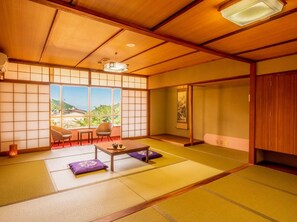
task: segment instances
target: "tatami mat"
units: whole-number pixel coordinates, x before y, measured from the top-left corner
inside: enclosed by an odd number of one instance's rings
[[[149,208],[145,209],[130,215],[120,219],[114,221],[119,222],[157,222],[165,222],[169,221],[157,211],[153,208]]]
[[[239,161],[246,163],[248,162],[248,152],[242,151],[224,147],[216,146],[204,143],[202,144],[196,145],[188,147],[190,149],[192,149],[196,151],[203,152],[220,156],[222,157],[231,159]]]
[[[45,165],[44,161],[30,161],[32,162],[12,164],[4,166],[0,166],[0,206],[13,203],[30,199],[53,193],[55,190]],[[1,215],[0,218],[1,221]]]
[[[79,175],[74,175],[69,168],[62,170],[51,172],[52,179],[58,191],[62,191],[63,190],[81,186],[107,180],[121,176],[127,174],[126,170],[127,171],[133,170],[132,172],[134,173],[138,171],[143,171],[145,167],[149,165],[144,162],[138,160],[131,157],[125,157],[127,158],[120,159],[120,158],[114,161],[114,172],[110,172],[110,162],[103,162],[109,167],[105,170],[101,170],[83,174]],[[120,171],[123,174],[119,174]]]
[[[297,195],[297,175],[295,175],[279,171],[264,167],[254,165],[256,166],[249,167],[243,170],[236,173],[236,175],[258,182],[284,191],[292,193],[296,195]]]
[[[247,221],[251,221],[255,222],[260,221],[270,221],[235,204],[229,202],[223,199],[205,191],[199,188],[193,190],[181,195],[172,198],[164,201],[156,206],[155,207],[161,214],[165,215],[173,221],[185,221],[190,222],[199,221],[204,222],[218,221],[222,222],[241,221],[239,222]]]
[[[149,200],[165,194],[194,183],[215,175],[221,173],[222,171],[191,161],[185,161],[183,162],[164,167],[140,173],[127,176],[119,179],[124,183],[141,196],[147,200]]]
[[[145,138],[147,139],[140,139],[139,141],[164,152],[167,152],[178,156],[184,158],[215,168],[221,170],[226,171],[240,166],[244,163],[243,162],[236,160],[209,153],[204,152],[200,152],[196,150],[185,147],[183,147],[168,143],[156,140]]]
[[[101,183],[75,189],[36,199],[16,204],[3,207],[0,208],[1,222],[36,222],[45,221],[66,222],[64,221],[78,222],[91,221],[96,219],[138,204],[143,203],[144,200],[116,179]]]
[[[230,175],[206,185],[203,189],[209,190],[211,192],[221,197],[225,198],[252,210],[278,221],[292,221],[292,218],[297,218],[297,196],[260,184],[256,182],[251,181],[235,175]]]

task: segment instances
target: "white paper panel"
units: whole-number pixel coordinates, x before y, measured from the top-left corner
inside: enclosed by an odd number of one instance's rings
[[[17,112],[22,112],[26,111],[26,103],[14,103],[14,111]]]
[[[34,130],[30,131],[27,131],[27,139],[33,139],[38,138],[38,130]]]
[[[39,121],[39,129],[49,129],[49,121]]]
[[[42,73],[42,67],[40,66],[31,66],[31,72],[34,73],[40,73],[38,74]]]
[[[49,101],[49,95],[47,94],[39,94],[39,102],[44,102],[48,103]]]
[[[15,144],[17,144],[19,150],[22,150],[27,148],[27,141],[26,140],[22,140],[20,141],[15,141]]]
[[[26,84],[14,84],[14,90],[15,94],[16,92],[25,93],[26,91]]]
[[[26,122],[14,122],[14,130],[17,131],[21,131],[26,130]]]
[[[0,102],[13,102],[13,93],[7,93],[1,92],[0,95]]]
[[[49,111],[49,103],[40,103],[39,106],[39,111]]]
[[[13,132],[1,132],[1,141],[12,141],[13,139]]]
[[[39,112],[39,120],[49,120],[49,112]]]
[[[28,103],[27,106],[27,111],[30,112],[34,111],[38,111],[38,103]]]
[[[13,103],[1,103],[0,110],[2,112],[12,112],[13,110]]]
[[[40,74],[31,74],[31,81],[42,81],[42,75]]]
[[[7,70],[13,71],[17,71],[17,63],[12,63],[8,62],[7,65]]]
[[[0,92],[13,92],[13,83],[8,83],[0,82]]]
[[[27,148],[37,148],[38,146],[38,140],[37,139],[35,140],[27,140]]]
[[[39,147],[46,147],[50,146],[50,138],[41,138],[43,139],[39,139]]]
[[[39,130],[39,138],[48,138],[49,136],[49,130]]]
[[[38,102],[38,95],[36,94],[27,94],[27,102]]]
[[[5,141],[7,142],[4,141],[2,142],[1,143],[1,152],[9,151],[9,145],[13,144],[13,141]]]
[[[47,85],[39,85],[39,93],[49,94],[49,86]]]
[[[1,122],[13,121],[13,113],[9,112],[11,113],[0,113],[0,118]]]
[[[19,121],[23,121],[26,120],[26,113],[24,112],[17,112],[19,113],[14,113],[14,120],[15,122]]]
[[[26,102],[26,94],[22,93],[14,93],[14,102]]]
[[[27,130],[34,130],[38,129],[38,121],[29,121],[31,122],[27,122]]]
[[[38,120],[38,112],[28,112],[27,115],[27,121]]]
[[[20,132],[15,132],[14,135],[14,139],[17,140],[26,140],[26,131],[18,131]]]
[[[27,84],[27,93],[38,93],[38,85],[34,84]]]
[[[13,131],[13,122],[2,122],[0,125],[0,131],[3,132]]]
[[[17,72],[11,71],[6,71],[5,74],[5,79],[8,79],[17,80],[18,77]]]
[[[24,64],[18,64],[18,71],[25,72],[30,72],[30,65]]]

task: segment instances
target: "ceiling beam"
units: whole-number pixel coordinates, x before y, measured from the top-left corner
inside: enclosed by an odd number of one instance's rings
[[[155,31],[168,23],[179,16],[183,14],[191,9],[195,6],[202,2],[204,0],[194,0],[194,1],[187,5],[181,9],[164,20],[158,24],[151,28],[150,29],[151,31]]]
[[[69,3],[59,0],[30,0],[30,1],[45,5],[60,10],[72,13],[80,16],[87,17],[91,19],[111,25],[124,29],[132,31],[159,39],[177,44],[182,45],[186,47],[201,51],[212,54],[222,57],[243,62],[248,63],[254,62],[251,60],[228,54],[223,52],[208,48],[204,46],[194,44],[194,43],[190,42],[170,36],[163,35],[155,33],[148,29],[141,26],[126,22],[103,14],[95,11],[74,5],[70,5]]]
[[[50,36],[54,23],[55,23],[58,12],[58,10],[56,10],[54,16],[50,27],[45,41],[42,51],[40,55],[39,62],[41,61],[45,50]]]
[[[269,48],[285,44],[297,41],[297,38],[295,38],[290,40],[289,40],[281,42],[280,42],[273,44],[268,45],[261,47],[257,48],[244,51],[236,53],[235,55],[243,54],[256,51]]]
[[[212,39],[200,44],[201,45],[206,45],[220,40],[231,36],[248,30],[264,24],[283,17],[294,13],[297,12],[297,8],[293,8],[295,9],[290,10],[275,16],[263,21],[258,22],[252,25],[250,25],[232,32],[226,34],[213,39]]]
[[[116,33],[109,38],[104,42],[97,47],[93,50],[87,55],[82,59],[74,66],[75,68],[86,59],[96,51],[100,48],[105,45],[119,35],[125,31],[122,29]]]

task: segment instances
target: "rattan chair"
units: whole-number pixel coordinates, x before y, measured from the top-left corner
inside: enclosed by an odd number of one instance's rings
[[[71,140],[72,134],[73,133],[69,130],[67,130],[57,126],[51,126],[51,133],[54,143],[57,142],[58,142],[58,146],[61,140],[63,144],[63,148],[64,146],[64,141],[68,139],[71,146],[72,146]]]
[[[106,136],[109,142],[110,139],[112,142],[112,138],[110,136],[112,132],[112,125],[113,127],[112,123],[108,122],[104,122],[106,123],[102,123],[97,127],[96,132],[96,134],[98,138],[97,139],[97,143],[99,140],[100,135],[101,137],[101,141],[102,141],[104,136]]]

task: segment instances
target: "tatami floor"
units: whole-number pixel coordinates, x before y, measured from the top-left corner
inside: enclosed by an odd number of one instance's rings
[[[18,155],[16,158],[0,157],[0,221],[104,221],[240,221],[290,221],[297,216],[297,176],[259,166],[249,166],[247,162],[248,154],[244,152],[230,149],[202,144],[186,148],[168,143],[151,139],[141,139],[140,142],[150,145],[152,150],[162,153],[164,157],[152,160],[148,164],[126,155],[117,156],[115,163],[115,171],[105,170],[74,176],[68,167],[69,163],[81,160],[94,159],[94,145],[78,146],[56,150]],[[97,157],[109,167],[110,159],[106,154],[99,152]]]

